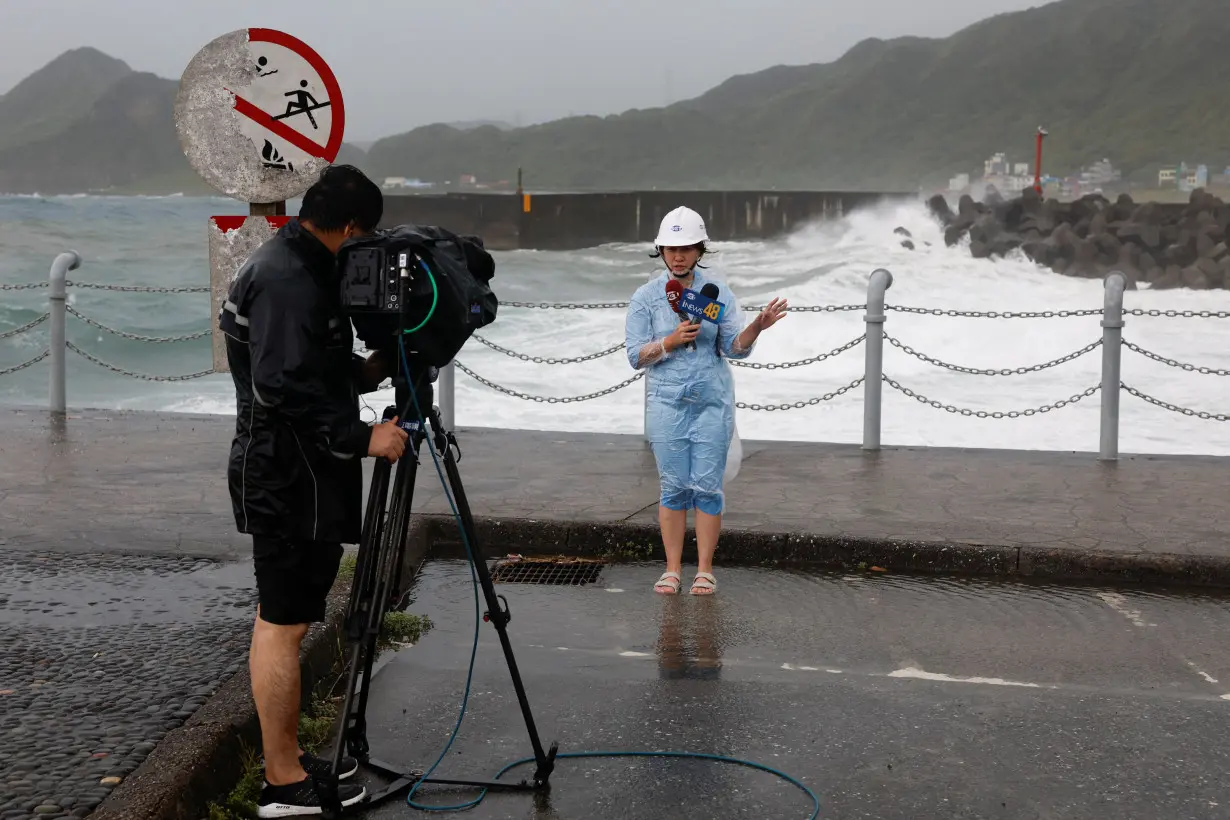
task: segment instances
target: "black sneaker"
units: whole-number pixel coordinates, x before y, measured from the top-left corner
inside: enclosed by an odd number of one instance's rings
[[[324,777],[331,776],[332,758],[324,759],[305,753],[299,757],[299,761],[304,770],[309,776]],[[348,756],[343,756],[340,762],[338,774],[338,780],[344,780],[352,776],[358,771],[359,765],[357,760]],[[264,767],[264,762],[262,758],[260,766]]]
[[[265,782],[258,801],[258,818],[281,818],[323,814],[322,804],[315,787],[313,779],[310,777],[300,782],[276,787]],[[366,797],[366,789],[359,785],[338,784],[338,796],[342,807],[348,807],[360,802]]]
[[[300,756],[300,762],[309,777],[327,777],[331,775],[332,758],[319,758],[306,753]],[[358,771],[359,765],[356,759],[344,755],[341,759],[337,776],[339,781],[351,777]]]

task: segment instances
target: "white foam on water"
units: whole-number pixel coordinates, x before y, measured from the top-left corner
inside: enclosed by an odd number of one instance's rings
[[[868,276],[879,267],[893,274],[888,304],[942,310],[997,311],[1052,311],[1102,308],[1103,282],[1059,276],[1020,256],[995,260],[973,260],[966,246],[946,248],[941,230],[920,203],[908,202],[865,210],[767,242],[713,243],[719,253],[707,260],[713,274],[728,281],[743,304],[764,304],[774,296],[785,296],[793,306],[865,304]],[[986,319],[889,311],[884,331],[920,353],[959,366],[993,369],[1026,367],[1060,358],[1101,338],[1100,316],[1045,319]],[[948,446],[1096,452],[1099,438],[1099,393],[1065,407],[1027,417],[994,419],[937,409],[883,385],[882,442],[885,446]],[[1021,411],[1067,399],[1100,382],[1102,348],[1056,367],[1020,375],[973,375],[935,367],[886,342],[884,373],[918,394],[969,413]],[[647,246],[615,244],[568,253],[525,251],[497,253],[496,293],[504,301],[626,301],[638,284],[657,274]],[[458,372],[455,380],[457,425],[638,434],[642,429],[643,383],[593,400],[559,403],[529,401],[499,393]],[[489,341],[534,357],[574,357],[602,350],[624,340],[624,310],[543,310],[501,307],[497,321],[481,332]],[[230,415],[235,412],[233,386],[225,374],[187,382],[138,382],[78,368],[94,366],[72,362],[71,400],[84,405]],[[601,391],[634,375],[623,351],[581,364],[547,365],[513,359],[470,340],[457,359],[485,378],[514,390],[542,397],[568,397]],[[1172,412],[1121,394],[1120,452],[1230,454],[1230,424]],[[740,438],[858,443],[863,435],[863,387],[829,401],[774,412],[738,410]],[[823,362],[786,369],[735,368],[738,401],[767,405],[802,402],[836,390],[864,374],[863,345]],[[1163,356],[1211,368],[1230,368],[1230,320],[1127,316],[1125,338]],[[794,312],[762,336],[750,362],[795,362],[833,349],[865,333],[862,309],[836,312]],[[1143,392],[1179,406],[1214,413],[1230,412],[1230,379],[1172,368],[1124,349],[1122,380]],[[1230,311],[1230,291],[1145,290],[1126,293],[1127,308]],[[147,345],[109,355],[140,373],[175,373],[200,369],[198,359],[142,360],[134,356],[173,356],[175,346]],[[46,380],[27,375],[20,392],[4,400],[44,402]],[[393,397],[390,389],[365,396],[364,418],[373,419]],[[916,250],[903,249],[897,226],[910,230]],[[76,381],[80,371],[97,382]]]

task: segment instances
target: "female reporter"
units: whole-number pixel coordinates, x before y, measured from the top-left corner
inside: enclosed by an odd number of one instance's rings
[[[668,270],[634,292],[626,316],[626,352],[633,369],[647,369],[646,432],[653,450],[660,479],[659,523],[668,566],[654,587],[661,594],[678,594],[681,583],[683,545],[689,509],[694,509],[699,567],[691,588],[692,595],[714,594],[717,585],[711,567],[719,537],[724,506],[723,478],[734,429],[734,379],[726,360],[747,358],[761,332],[785,317],[787,300],[774,298],[746,327],[737,299],[726,285],[696,270],[707,251],[708,238],[702,217],[691,209],[680,206],[663,219],[652,258],[662,257]],[[718,320],[693,324],[686,315],[680,315],[668,297],[668,283],[674,281],[698,293],[709,283],[718,287],[715,300],[725,305]]]

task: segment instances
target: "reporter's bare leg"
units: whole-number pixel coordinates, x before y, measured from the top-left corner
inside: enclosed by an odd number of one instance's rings
[[[722,520],[721,514],[713,515],[698,510],[696,512],[696,530],[698,553],[698,572],[712,574],[713,566],[713,561],[720,535]]]
[[[681,573],[683,548],[686,531],[687,515],[687,510],[674,510],[660,505],[659,510],[659,519],[664,549],[667,560],[666,571]]]
[[[308,776],[300,762],[298,731],[301,684],[299,657],[301,642],[308,629],[307,624],[289,625],[273,624],[260,619],[259,606],[250,651],[249,666],[254,698],[261,728],[266,781],[272,785],[285,785],[302,781]]]

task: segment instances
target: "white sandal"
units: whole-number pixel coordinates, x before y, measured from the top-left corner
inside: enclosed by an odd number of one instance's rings
[[[717,587],[717,582],[715,577],[709,573],[698,572],[694,579],[691,591],[691,595],[710,595],[715,594]],[[707,591],[704,592],[698,592],[698,589]]]
[[[660,594],[678,594],[681,583],[681,577],[679,573],[675,572],[664,572],[655,584],[654,590]],[[659,587],[667,587],[670,591],[660,591]]]

